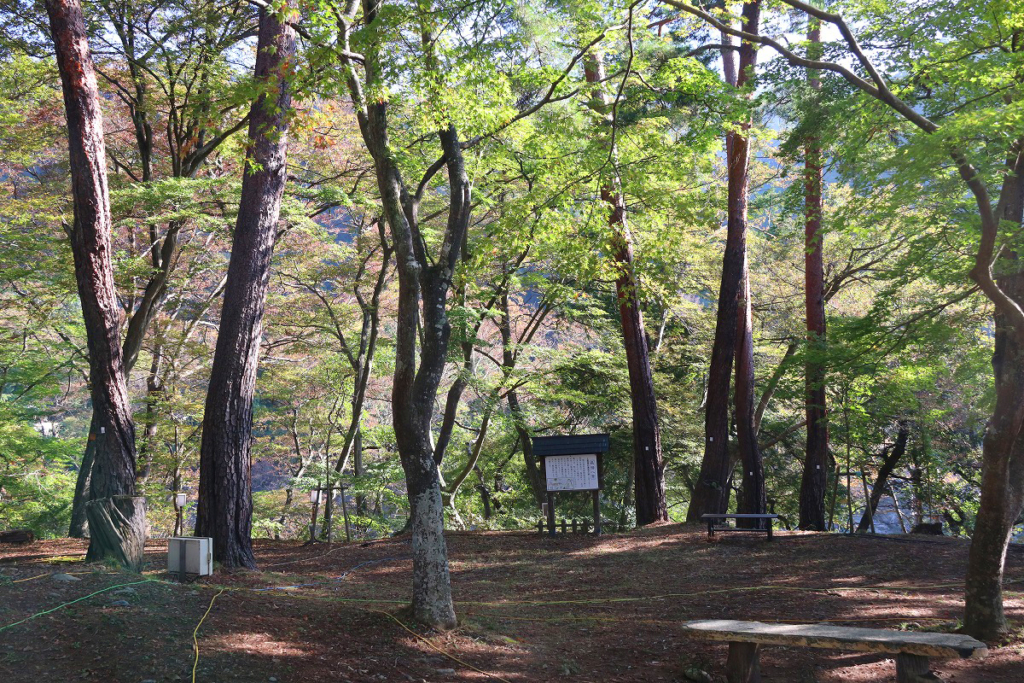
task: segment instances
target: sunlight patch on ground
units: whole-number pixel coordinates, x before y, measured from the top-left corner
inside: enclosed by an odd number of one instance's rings
[[[210,648],[230,652],[235,652],[256,655],[282,657],[303,657],[311,654],[295,644],[276,640],[269,634],[262,632],[248,632],[246,633],[235,633],[228,635],[207,637],[200,645],[205,649]]]

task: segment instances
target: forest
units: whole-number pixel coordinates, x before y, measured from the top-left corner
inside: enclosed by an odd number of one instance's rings
[[[79,544],[87,562],[143,573],[173,536],[211,537],[216,567],[243,582],[291,553],[407,543],[408,563],[395,594],[411,605],[406,621],[444,632],[463,623],[455,548],[505,538],[541,545],[546,522],[599,521],[608,544],[640,543],[676,528],[698,540],[707,514],[761,515],[735,523],[754,532],[775,521],[776,543],[836,544],[946,536],[956,591],[955,630],[988,643],[1012,643],[1024,633],[1024,605],[1014,588],[1024,534],[1024,229],[1024,1],[1011,0],[0,0],[0,518],[0,540]],[[583,494],[549,496],[542,437],[606,434],[599,505]]]

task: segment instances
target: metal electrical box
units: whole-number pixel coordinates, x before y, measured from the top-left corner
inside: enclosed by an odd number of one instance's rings
[[[171,537],[168,543],[168,551],[167,564],[169,573],[185,574],[195,576],[207,576],[213,574],[213,560],[212,553],[213,547],[212,538],[206,537]]]

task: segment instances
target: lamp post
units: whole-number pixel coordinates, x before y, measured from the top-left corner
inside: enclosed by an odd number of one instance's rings
[[[174,535],[176,536],[184,534],[183,523],[183,513],[187,500],[186,493],[182,492],[176,492],[173,497],[174,506],[176,513],[176,523]]]

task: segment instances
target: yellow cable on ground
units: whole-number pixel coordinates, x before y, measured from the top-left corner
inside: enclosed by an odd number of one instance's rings
[[[509,680],[478,668],[464,661],[444,650],[436,646],[427,639],[414,631],[392,614],[384,611],[367,608],[358,608],[366,611],[384,615],[399,624],[402,628],[434,650],[463,666],[476,672],[505,683],[512,683]]]
[[[194,652],[195,658],[192,673],[192,683],[195,683],[196,679],[196,675],[199,658],[199,649],[197,637],[198,631],[205,620],[210,613],[217,598],[227,590],[222,588],[211,600],[207,609],[203,616],[198,623],[193,633]]]

